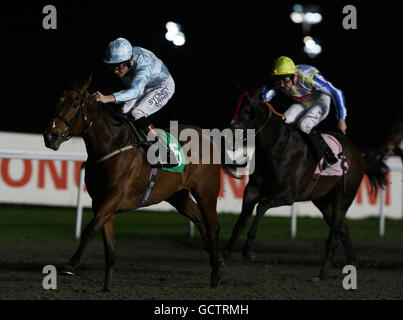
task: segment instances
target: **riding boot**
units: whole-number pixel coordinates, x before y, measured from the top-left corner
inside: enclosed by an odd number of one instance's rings
[[[305,134],[308,140],[313,148],[316,162],[321,162],[319,161],[323,158],[322,170],[323,170],[337,162],[337,159],[330,148],[319,133],[315,131],[313,131],[309,134]]]
[[[145,140],[146,144],[148,144],[148,147],[158,142],[162,147],[163,150],[165,150],[167,162],[162,162],[160,157],[157,163],[150,165],[154,168],[162,168],[160,167],[169,168],[175,167],[180,163],[178,163],[175,155],[169,147],[165,142],[160,136],[154,125],[145,117],[135,120],[136,125],[143,131],[144,135],[148,137],[149,135],[153,137],[154,141]],[[145,150],[148,150],[147,146]]]

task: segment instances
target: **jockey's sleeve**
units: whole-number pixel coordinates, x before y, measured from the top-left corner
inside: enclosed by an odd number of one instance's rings
[[[135,76],[132,81],[129,89],[118,92],[113,94],[116,100],[115,103],[120,103],[139,98],[143,93],[145,87],[150,80],[154,66],[156,60],[150,57],[143,55],[136,65],[135,70]]]
[[[269,102],[276,94],[277,92],[277,90],[273,89],[269,89],[265,87],[262,90],[262,98],[267,101]]]
[[[345,100],[343,92],[339,89],[335,87],[328,81],[319,73],[314,75],[312,82],[312,86],[317,90],[331,97],[336,107],[337,115],[337,119],[345,119],[347,116],[347,112],[345,104]]]

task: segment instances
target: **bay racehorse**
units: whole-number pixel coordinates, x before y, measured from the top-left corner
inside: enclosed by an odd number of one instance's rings
[[[217,287],[220,277],[218,254],[218,230],[216,206],[220,185],[220,164],[214,164],[211,160],[210,164],[195,164],[189,161],[189,155],[186,154],[187,161],[185,172],[169,172],[151,167],[147,160],[146,153],[140,145],[139,140],[128,121],[118,116],[106,105],[98,104],[88,91],[92,79],[91,75],[88,79],[65,91],[60,99],[50,125],[44,134],[45,146],[58,151],[59,145],[74,135],[83,137],[88,155],[85,165],[85,183],[91,199],[94,216],[82,233],[78,249],[64,268],[64,273],[73,274],[79,265],[83,252],[88,242],[102,228],[105,253],[105,274],[104,291],[110,291],[112,271],[116,258],[113,219],[118,212],[130,210],[166,201],[172,205],[182,214],[191,220],[198,228],[210,257],[211,273],[211,287]],[[179,126],[179,133],[185,129],[194,129],[198,134],[200,144],[204,138],[199,127]],[[153,189],[149,188],[152,175],[156,181]],[[215,147],[213,140],[208,137],[207,146]],[[200,153],[195,155],[201,159],[201,146]],[[192,194],[197,203],[191,199]],[[144,197],[147,189],[148,196]],[[158,174],[153,176],[157,169]]]
[[[232,251],[256,205],[256,215],[249,231],[242,253],[244,258],[253,260],[255,256],[254,243],[259,222],[267,210],[271,208],[292,204],[299,201],[311,201],[319,209],[330,228],[330,232],[326,244],[325,258],[319,274],[320,279],[326,279],[328,272],[328,268],[334,256],[340,240],[344,247],[347,258],[349,264],[354,264],[355,258],[347,226],[343,220],[354,199],[363,177],[366,172],[374,189],[379,184],[383,187],[387,183],[385,166],[384,162],[372,163],[371,167],[366,167],[366,162],[358,148],[348,137],[338,133],[333,134],[344,148],[342,157],[346,160],[348,168],[344,175],[338,176],[320,176],[314,173],[317,165],[313,152],[301,134],[292,126],[285,123],[282,114],[277,113],[269,103],[261,100],[258,89],[253,99],[246,91],[239,101],[236,115],[232,123],[233,128],[255,128],[255,168],[249,179],[243,195],[242,211],[233,230],[232,235],[224,250],[224,258],[228,259],[231,255]]]

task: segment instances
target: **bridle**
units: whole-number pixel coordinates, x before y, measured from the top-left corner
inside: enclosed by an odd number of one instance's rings
[[[264,100],[265,101],[261,101],[269,108],[269,113],[266,118],[265,120],[255,132],[254,134],[255,138],[264,128],[272,117],[273,113],[283,119],[285,119],[285,115],[276,111],[275,109],[268,101]],[[245,95],[250,102],[251,100],[251,104],[255,109],[259,101],[252,99],[247,91],[244,91],[239,100],[233,120],[232,119],[231,124],[232,126],[237,119],[239,113],[242,112],[240,109],[242,102],[245,97]]]
[[[81,114],[85,123],[86,123],[81,133],[82,136],[86,134],[88,130],[99,117],[100,115],[101,109],[98,105],[98,113],[96,117],[92,120],[89,121],[84,111],[84,105],[86,101],[86,97],[87,91],[83,93],[78,90],[73,88],[74,89],[69,89],[79,94],[81,98],[81,101],[78,107],[78,109],[76,113],[72,119],[68,120],[64,117],[58,114],[54,115],[54,119],[58,119],[64,122],[64,124],[68,127],[63,130],[62,135],[61,137],[65,139],[65,140],[69,140],[73,135],[73,129],[77,122],[78,122],[80,115]],[[68,136],[66,138],[64,133],[67,128],[70,131]]]
[[[86,101],[87,91],[83,93],[76,89],[73,88],[69,90],[76,92],[81,96],[81,101],[79,105],[76,113],[71,120],[69,120],[62,116],[58,114],[55,115],[53,119],[58,119],[62,121],[66,126],[62,133],[61,137],[66,141],[70,139],[73,135],[72,131],[74,127],[78,121],[81,114],[85,123],[85,125],[80,134],[83,138],[88,131],[95,122],[95,121],[99,119],[102,108],[97,102],[98,110],[97,116],[93,119],[89,120],[84,110],[84,106]],[[94,161],[88,162],[87,160],[87,165],[94,165],[102,162],[123,152],[136,147],[140,147],[140,143],[133,142],[124,147],[118,148],[114,151]],[[125,121],[131,126],[134,131],[136,130],[133,125],[127,120]],[[65,132],[67,129],[70,131],[67,137],[65,136]],[[77,108],[74,105],[73,108]]]

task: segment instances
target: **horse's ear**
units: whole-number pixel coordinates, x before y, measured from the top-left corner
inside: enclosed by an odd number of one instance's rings
[[[81,91],[84,92],[88,89],[91,84],[92,80],[92,74],[90,74],[88,78],[88,79],[85,80],[82,85]]]
[[[246,91],[246,89],[240,82],[236,81],[235,82],[235,87],[238,93],[244,93],[242,92]]]

